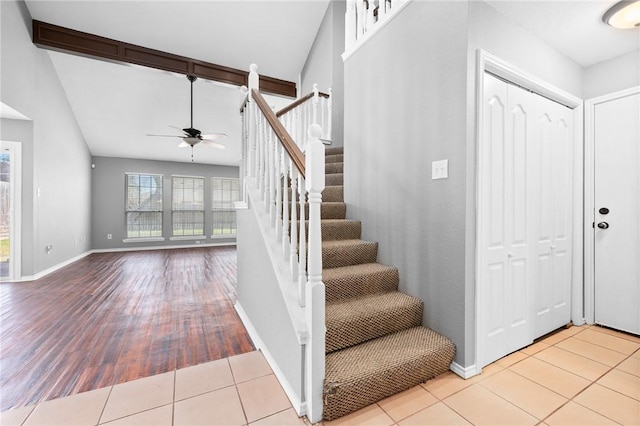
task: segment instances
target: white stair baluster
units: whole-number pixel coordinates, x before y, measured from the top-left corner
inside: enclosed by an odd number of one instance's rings
[[[290,223],[289,196],[289,173],[290,159],[284,149],[282,155],[282,169],[281,174],[282,196],[281,209],[277,210],[282,212],[282,231],[281,240],[282,242],[284,259],[288,261],[289,257],[290,244],[289,235],[291,226]]]
[[[300,175],[298,175],[299,179],[298,185],[300,217],[299,222],[299,231],[298,278],[299,300],[300,306],[304,307],[306,303],[306,254],[306,235],[305,212],[306,191],[304,178]]]
[[[356,23],[357,19],[356,10],[356,0],[347,0],[346,4],[345,21],[345,50],[348,50],[356,41],[357,37],[356,32],[357,32]]]
[[[291,222],[290,241],[291,246],[290,249],[290,269],[292,281],[298,284],[298,255],[297,251],[298,245],[298,225],[297,221],[298,219],[296,202],[297,200],[297,195],[298,171],[292,164],[290,168],[291,190],[291,214],[290,218]]]

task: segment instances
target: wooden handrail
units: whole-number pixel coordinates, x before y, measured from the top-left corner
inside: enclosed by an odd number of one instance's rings
[[[299,99],[296,100],[289,105],[276,112],[276,117],[280,117],[298,106],[310,99],[314,96],[314,93],[312,92]],[[327,98],[331,97],[327,94],[322,92],[319,92],[319,96]]]
[[[253,98],[272,128],[297,169],[302,176],[305,177],[305,160],[304,155],[298,147],[282,124],[258,90],[252,89],[251,93]]]

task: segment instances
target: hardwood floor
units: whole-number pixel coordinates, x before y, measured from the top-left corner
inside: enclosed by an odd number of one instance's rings
[[[254,347],[234,308],[236,276],[236,247],[208,247],[202,248],[92,254],[37,281],[21,283],[0,283],[0,411],[107,386],[251,351]]]

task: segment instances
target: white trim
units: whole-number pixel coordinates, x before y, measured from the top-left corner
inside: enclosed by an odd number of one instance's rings
[[[595,185],[595,160],[594,156],[595,142],[594,136],[595,128],[595,109],[596,105],[632,95],[640,93],[640,86],[637,86],[594,98],[585,101],[584,114],[584,149],[585,167],[584,174],[585,178],[584,203],[584,306],[584,320],[589,324],[595,324],[595,275],[594,271],[595,263],[595,243],[593,231],[593,225],[595,221],[595,201],[594,197]]]
[[[583,110],[583,100],[561,89],[546,82],[482,49],[478,49],[476,56],[476,81],[475,94],[476,120],[475,135],[476,157],[475,162],[476,166],[475,211],[476,215],[475,278],[475,351],[474,356],[477,366],[479,355],[482,349],[482,343],[480,338],[481,324],[479,304],[482,292],[482,284],[479,279],[480,274],[479,249],[479,227],[477,226],[480,208],[478,195],[481,185],[479,148],[483,131],[483,103],[484,73],[488,72],[515,84],[568,107],[573,110],[574,128],[574,141],[575,145],[573,163],[575,168],[574,172],[573,205],[573,249],[571,295],[571,319],[576,325],[584,322],[583,307],[583,284],[581,272],[584,264],[581,250],[583,242],[581,233],[575,230],[582,228],[583,214],[582,210],[583,202],[583,190],[581,168],[577,166],[583,164],[583,153],[581,149]],[[475,367],[476,374],[481,374],[481,367]],[[462,370],[467,371],[470,367]]]
[[[22,143],[15,141],[0,141],[0,146],[9,151],[11,157],[10,174],[11,217],[10,236],[10,252],[9,273],[8,277],[0,281],[15,281],[21,279],[22,265],[22,184]]]
[[[206,235],[194,235],[192,236],[173,236],[168,239],[171,241],[187,241],[200,240],[204,240],[207,238]]]
[[[288,397],[293,407],[296,411],[299,417],[306,415],[306,403],[302,401],[279,367],[275,360],[268,350],[248,316],[238,300],[234,306],[240,318],[256,348],[262,352],[264,356]]]
[[[455,362],[452,362],[450,366],[450,370],[456,374],[464,379],[470,378],[481,373],[481,371],[477,368],[476,364],[466,367],[466,368]]]
[[[377,33],[400,13],[406,6],[412,2],[412,0],[407,0],[383,16],[385,16],[382,20],[377,22],[373,25],[372,29],[366,32],[363,36],[359,38],[349,47],[341,55],[343,62],[344,62],[358,50]]]
[[[227,242],[223,243],[212,243],[202,244],[180,245],[147,246],[142,246],[126,248],[118,248],[96,249],[91,250],[91,253],[102,253],[117,252],[140,251],[156,250],[177,249],[204,247],[229,246],[235,246],[237,242]]]
[[[42,278],[54,272],[75,262],[87,256],[93,252],[90,250],[76,256],[66,260],[58,264],[41,271],[33,275],[24,276],[14,282],[19,282],[34,281]]]
[[[126,238],[121,241],[124,243],[135,243],[154,242],[158,242],[165,241],[165,237],[141,237],[139,238]]]
[[[217,239],[222,239],[231,238],[229,239],[237,238],[237,233],[232,233],[234,234],[214,234],[210,235],[210,239],[216,240]]]

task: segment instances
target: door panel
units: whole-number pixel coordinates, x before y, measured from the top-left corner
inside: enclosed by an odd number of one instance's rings
[[[606,222],[610,226],[606,230],[594,226],[595,254],[595,323],[640,335],[640,144],[640,123],[640,95],[638,93],[595,105],[594,157],[595,161],[595,224]],[[602,214],[598,211],[604,207],[609,209],[609,214]]]

